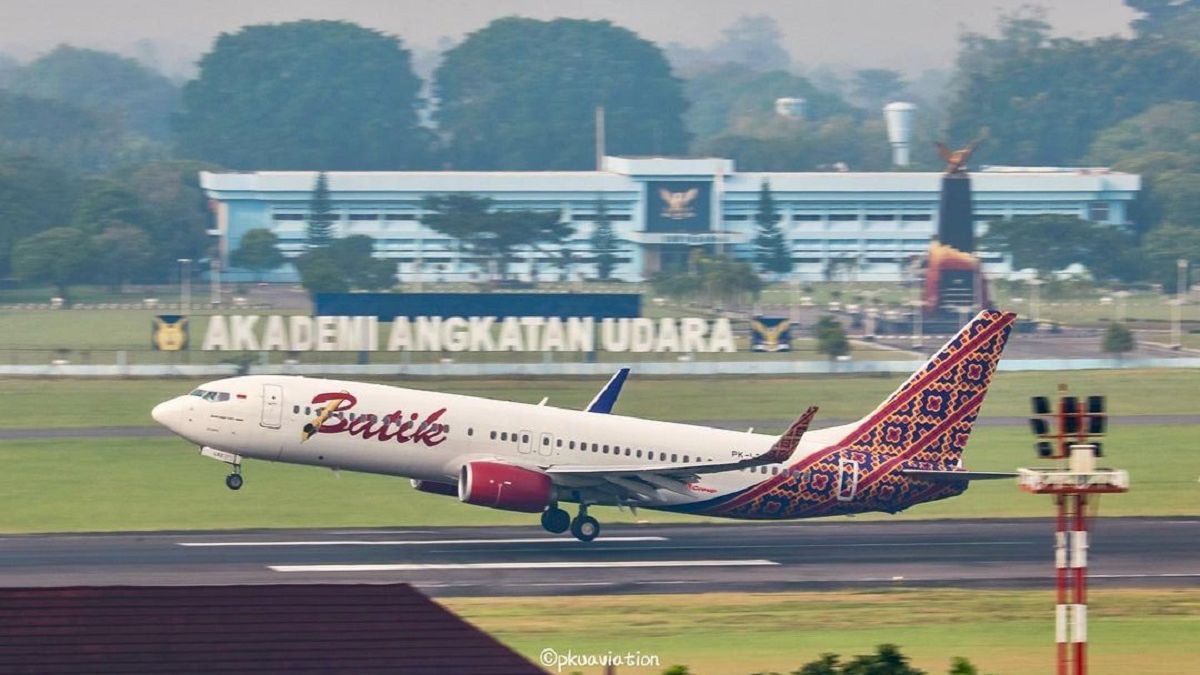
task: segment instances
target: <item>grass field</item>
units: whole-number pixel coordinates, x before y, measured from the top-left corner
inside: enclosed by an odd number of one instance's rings
[[[516,598],[445,598],[440,602],[537,662],[542,649],[589,654],[640,652],[659,657],[661,668],[619,668],[620,673],[657,673],[674,664],[686,664],[695,675],[787,673],[829,651],[847,656],[872,652],[877,644],[894,643],[913,659],[913,665],[930,673],[946,673],[953,656],[967,657],[982,673],[1015,674],[1053,672],[1053,592],[911,589],[869,592],[608,596]],[[1189,589],[1099,589],[1092,594],[1089,611],[1090,671],[1098,675],[1177,675],[1196,671],[1196,636],[1200,634],[1200,591]]]
[[[855,419],[869,412],[902,382],[905,376],[843,376],[659,378],[639,377],[635,369],[616,408],[616,413],[665,420],[787,420],[812,403],[821,405],[821,419]],[[148,412],[156,403],[186,392],[203,380],[105,380],[0,378],[0,408],[9,413],[0,417],[0,428],[152,425]],[[1028,397],[1035,394],[1054,395],[1058,383],[1069,383],[1073,392],[1108,395],[1110,415],[1172,414],[1200,414],[1200,370],[1131,370],[1123,371],[1081,371],[1068,373],[998,372],[982,411],[983,416],[1028,415]],[[583,408],[607,378],[541,379],[400,379],[378,380],[395,385],[535,403],[547,395],[552,405],[568,408]]]
[[[225,465],[201,457],[182,439],[107,439],[4,441],[0,445],[0,532],[18,532],[436,525],[536,524],[536,517],[463,505],[453,498],[416,492],[402,479],[248,460],[244,468],[246,487],[235,493],[224,488]],[[1107,441],[1108,461],[1130,471],[1133,488],[1129,494],[1106,498],[1100,506],[1104,515],[1200,515],[1200,453],[1196,448],[1196,426],[1148,426],[1117,429]],[[962,496],[916,507],[899,515],[873,514],[860,518],[895,520],[938,518],[1046,516],[1050,509],[1046,499],[1022,494],[1009,480],[976,483]],[[1011,470],[1018,465],[1036,464],[1029,439],[1024,429],[978,428],[965,455],[968,467],[977,470]],[[602,522],[703,522],[702,518],[642,510],[636,516],[605,507],[593,511]]]

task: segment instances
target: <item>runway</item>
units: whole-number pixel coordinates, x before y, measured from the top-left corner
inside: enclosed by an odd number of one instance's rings
[[[0,586],[313,583],[410,583],[433,596],[540,595],[637,593],[762,592],[893,587],[1052,587],[1052,523],[1044,518],[1003,520],[901,521],[646,526],[608,526],[597,541],[586,544],[531,527],[371,529],[0,536]],[[1092,583],[1101,586],[1200,586],[1200,518],[1102,518],[1097,521],[1089,555]]]

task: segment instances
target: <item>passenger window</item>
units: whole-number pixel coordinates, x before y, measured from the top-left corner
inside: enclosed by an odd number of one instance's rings
[[[311,409],[308,405],[304,409],[306,417],[307,416],[311,415]]]
[[[497,436],[497,432],[493,430],[490,433],[490,438],[491,440],[495,440]]]
[[[561,438],[557,439],[556,440],[556,447],[561,448],[563,447],[563,441]]]
[[[572,440],[573,441],[569,441],[568,446],[569,449],[574,449],[576,444],[576,442]]]
[[[627,457],[631,455],[631,451],[630,448],[625,448],[625,449],[624,453]]]
[[[521,438],[521,442],[524,443],[528,443],[529,441],[529,437],[527,434],[523,434]]]
[[[550,444],[550,440],[548,436],[544,436],[543,439],[543,444],[544,446],[548,446]]]
[[[502,441],[506,441],[508,440],[507,436],[508,436],[507,432],[502,432],[500,435]]]
[[[641,458],[642,456],[642,449],[641,451],[640,449],[636,451],[636,456],[637,458]]]
[[[294,414],[298,414],[300,409],[299,408],[298,404],[297,406],[293,406],[293,412]]]
[[[688,463],[689,461],[689,457],[688,455],[684,455],[683,458],[683,463]]]
[[[609,451],[609,447],[607,444],[602,446],[602,452],[606,455]]]
[[[593,443],[592,442],[591,447],[592,452],[598,452],[599,447],[597,443]]]
[[[469,427],[467,431],[467,435],[469,436],[473,436],[473,428]]]

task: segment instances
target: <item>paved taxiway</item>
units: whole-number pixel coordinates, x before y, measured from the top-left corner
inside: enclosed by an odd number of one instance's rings
[[[323,583],[411,583],[432,595],[536,595],[734,591],[757,592],[811,589],[945,586],[1050,588],[1052,584],[1052,523],[1044,519],[793,523],[605,527],[600,539],[588,545],[532,527],[422,528],[383,530],[284,530],[237,532],[0,536],[0,586],[156,584]],[[1093,584],[1200,586],[1200,518],[1100,518],[1096,523],[1090,558]]]

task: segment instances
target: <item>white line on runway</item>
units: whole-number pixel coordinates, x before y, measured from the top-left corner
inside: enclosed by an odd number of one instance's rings
[[[531,537],[531,538],[484,539],[399,540],[320,540],[298,541],[240,541],[218,542],[176,542],[178,546],[189,547],[293,547],[316,546],[392,546],[417,545],[497,544],[534,543],[576,543],[575,539],[569,538]],[[595,541],[604,543],[613,542],[639,542],[666,541],[667,537],[655,536],[628,536],[626,537],[606,537]]]
[[[559,562],[470,563],[454,564],[447,563],[429,564],[329,564],[307,565],[272,565],[267,568],[277,572],[362,572],[407,571],[476,570],[522,570],[545,569],[613,568],[717,567],[758,566],[774,566],[780,563],[768,560],[669,560],[665,561],[581,561]]]
[[[1153,578],[1193,578],[1200,577],[1200,573],[1131,573],[1129,574],[1089,574],[1087,578],[1096,579],[1118,579]]]

